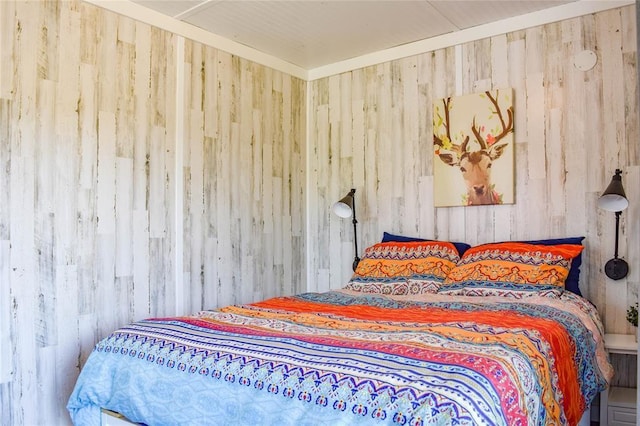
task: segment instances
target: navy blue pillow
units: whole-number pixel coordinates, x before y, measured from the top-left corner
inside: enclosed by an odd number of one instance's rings
[[[391,234],[386,232],[383,233],[382,243],[387,242],[401,242],[424,241],[436,241],[434,240],[425,239],[414,237],[409,237],[398,235]],[[472,247],[468,244],[459,242],[451,242],[456,248],[461,258],[465,251]]]
[[[582,296],[579,287],[579,278],[580,268],[582,261],[582,251],[578,256],[574,258],[571,264],[568,276],[565,282],[565,289],[566,289],[578,295]],[[572,244],[581,244],[585,237],[571,237],[567,238],[563,238],[539,240],[523,241],[518,241],[525,243],[543,245]]]

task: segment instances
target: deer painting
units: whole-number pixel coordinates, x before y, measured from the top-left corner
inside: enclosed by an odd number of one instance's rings
[[[487,91],[479,95],[473,95],[479,104],[466,111],[457,102],[462,102],[461,98],[446,98],[434,105],[434,126],[433,135],[435,155],[444,165],[459,169],[466,189],[461,191],[462,204],[471,205],[503,204],[503,194],[495,189],[495,184],[492,180],[492,169],[496,161],[502,157],[508,147],[512,147],[513,122],[512,91],[507,91],[506,95],[496,91]],[[513,180],[513,154],[510,162],[506,160],[505,171],[511,168],[510,177]],[[439,203],[436,198],[436,206],[448,203]],[[436,184],[444,184],[438,181],[436,172]],[[454,117],[457,113],[460,117]]]

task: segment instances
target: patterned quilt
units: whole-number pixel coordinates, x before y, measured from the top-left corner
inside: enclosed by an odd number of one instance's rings
[[[383,296],[343,290],[270,299],[253,304],[233,306],[185,317],[150,319],[127,325],[98,343],[83,369],[67,405],[75,425],[100,425],[100,408],[116,411],[133,421],[153,425],[356,425],[360,424],[439,425],[575,425],[594,397],[606,387],[613,373],[604,350],[602,325],[595,309],[587,300],[568,292],[519,299],[426,294],[415,296]]]

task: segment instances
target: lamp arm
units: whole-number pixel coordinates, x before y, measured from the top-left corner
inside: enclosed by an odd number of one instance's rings
[[[617,211],[615,214],[616,225],[615,234],[615,242],[614,259],[617,259],[618,257],[619,234],[619,226],[621,211]]]
[[[360,261],[358,254],[357,231],[357,225],[356,212],[355,193],[355,189],[352,189],[351,191],[353,198],[352,209],[353,217],[352,221],[354,230],[354,246],[355,252],[354,261],[352,267],[353,270],[355,271]]]

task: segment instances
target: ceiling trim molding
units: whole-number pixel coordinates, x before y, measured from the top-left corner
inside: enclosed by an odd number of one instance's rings
[[[308,70],[308,81],[314,80],[382,63],[482,39],[577,17],[612,9],[634,4],[634,0],[580,0],[575,2],[562,5],[540,11],[522,15],[450,33],[368,54]]]
[[[129,0],[82,0],[88,3],[134,19],[215,48],[288,74],[306,81],[311,81],[370,66],[461,44],[537,26],[634,4],[636,0],[580,0],[540,11],[506,19],[379,51],[307,70],[301,67],[255,49],[201,29],[195,26],[144,7]]]
[[[204,30],[195,26],[147,8],[129,0],[82,0],[85,2],[116,13],[159,28],[194,41],[222,50],[229,53],[288,74],[303,80],[308,80],[308,74],[307,70],[276,57]]]

